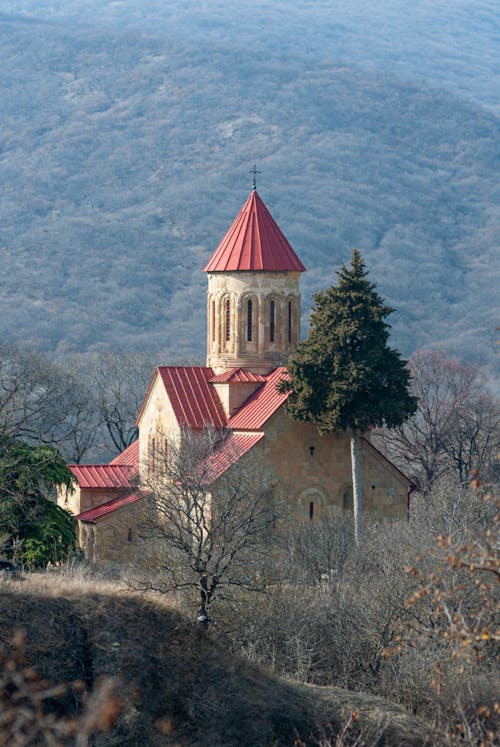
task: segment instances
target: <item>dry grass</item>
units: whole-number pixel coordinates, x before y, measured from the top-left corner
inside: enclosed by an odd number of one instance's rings
[[[336,689],[297,685],[272,676],[262,669],[231,655],[215,641],[195,629],[172,603],[150,598],[124,589],[118,584],[80,573],[76,578],[59,574],[34,575],[19,581],[1,581],[0,586],[0,637],[6,641],[17,629],[25,632],[27,661],[36,667],[42,677],[56,683],[81,680],[90,693],[103,676],[114,682],[123,704],[122,713],[116,725],[106,734],[97,733],[93,738],[93,745],[140,747],[144,745],[237,747],[319,745],[322,734],[338,734],[345,713],[360,713],[351,735],[363,733],[367,738],[358,744],[413,746],[427,744],[427,728],[400,708],[381,699]],[[71,717],[79,708],[79,702],[60,699],[59,708]]]

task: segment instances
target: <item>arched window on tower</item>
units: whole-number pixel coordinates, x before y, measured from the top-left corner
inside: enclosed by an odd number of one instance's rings
[[[212,300],[211,305],[211,336],[212,342],[215,342],[216,336],[216,306],[215,301]]]
[[[276,319],[275,312],[275,301],[271,299],[269,307],[269,338],[271,343],[275,341],[275,323]]]
[[[291,345],[292,341],[292,303],[290,300],[288,303],[287,311],[288,315],[287,324],[288,345]]]
[[[231,306],[230,301],[228,298],[225,302],[225,341],[229,343],[231,336]]]
[[[252,300],[248,300],[247,303],[247,342],[252,342],[253,338],[253,305]]]

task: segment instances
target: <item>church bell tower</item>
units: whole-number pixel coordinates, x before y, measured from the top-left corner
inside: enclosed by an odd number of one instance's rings
[[[285,362],[300,339],[300,295],[299,286],[300,274],[306,270],[258,194],[255,185],[234,221],[204,269],[208,276],[207,335],[207,365],[220,374],[232,368],[242,367],[258,374],[264,374]]]

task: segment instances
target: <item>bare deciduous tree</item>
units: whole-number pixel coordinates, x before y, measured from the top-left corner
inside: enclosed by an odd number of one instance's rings
[[[135,418],[147,389],[152,373],[152,356],[147,353],[124,352],[118,353],[109,352],[89,355],[80,360],[80,367],[85,367],[92,382],[96,408],[101,425],[107,436],[102,439],[104,448],[112,447],[120,452],[127,448],[137,437],[137,429],[135,425]]]
[[[155,446],[156,452],[151,457],[149,474],[146,478],[145,505],[140,534],[146,542],[150,573],[146,581],[135,580],[134,585],[162,592],[177,590],[194,590],[198,598],[198,623],[205,628],[209,625],[209,608],[215,599],[225,597],[231,587],[255,588],[259,585],[256,572],[259,551],[269,550],[264,541],[269,538],[276,521],[275,488],[272,475],[248,455],[239,460],[237,451],[232,452],[231,440],[218,440],[214,432],[195,433],[184,430],[178,442],[169,442],[168,451]],[[220,460],[233,465],[214,481],[214,476],[219,470]]]
[[[434,484],[446,475],[463,484],[469,480],[474,469],[483,474],[494,461],[500,442],[500,410],[498,402],[487,389],[477,369],[471,366],[465,366],[437,351],[423,351],[414,355],[409,362],[412,379],[412,392],[418,399],[418,409],[414,416],[402,425],[393,429],[381,429],[373,437],[380,442],[386,452],[415,482],[422,493],[428,495]]]
[[[91,389],[79,374],[58,363],[50,361],[40,353],[28,349],[24,350],[4,343],[0,345],[0,429],[3,434],[33,442],[51,443],[58,446],[68,459],[79,462],[94,445],[98,423],[95,416],[95,407]]]

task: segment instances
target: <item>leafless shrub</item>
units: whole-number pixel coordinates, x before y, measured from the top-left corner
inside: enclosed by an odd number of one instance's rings
[[[167,450],[160,454],[157,446],[150,471],[145,478],[144,507],[139,526],[139,533],[143,542],[142,564],[128,578],[134,588],[160,592],[183,591],[196,594],[198,604],[198,621],[205,629],[210,621],[209,608],[216,598],[227,598],[233,588],[254,590],[260,586],[258,556],[269,551],[263,540],[269,540],[276,523],[275,485],[271,474],[250,458],[233,460],[224,442],[209,430],[196,435],[186,429],[178,442],[169,441]],[[214,481],[214,469],[222,449],[227,460],[234,465]]]
[[[24,651],[25,641],[23,633],[17,632],[11,641],[0,648],[0,747],[28,747],[42,745],[49,747],[63,747],[70,744],[76,747],[88,747],[91,736],[99,732],[104,732],[114,727],[122,711],[122,703],[116,692],[116,684],[109,679],[102,679],[96,686],[90,696],[86,691],[85,684],[81,681],[65,684],[52,684],[39,676],[35,668],[27,663]]]
[[[319,520],[295,523],[289,522],[286,533],[285,552],[282,560],[287,566],[287,578],[320,584],[334,580],[338,580],[342,575],[345,564],[354,551],[354,528],[351,514],[342,514],[336,510],[326,509]]]
[[[279,674],[304,682],[332,685],[374,693],[401,703],[411,711],[433,719],[445,735],[443,713],[456,713],[457,724],[462,711],[469,714],[484,706],[483,714],[494,714],[494,703],[487,694],[487,683],[493,672],[484,660],[478,669],[456,658],[449,631],[445,640],[437,635],[437,604],[445,601],[440,588],[436,598],[421,592],[423,580],[430,577],[437,583],[444,560],[447,568],[443,578],[447,578],[446,597],[450,606],[456,605],[467,625],[455,642],[476,641],[477,645],[494,646],[495,640],[485,641],[484,620],[489,617],[488,630],[492,630],[492,608],[487,613],[485,596],[492,600],[494,583],[487,591],[478,580],[490,559],[494,513],[494,501],[485,501],[480,491],[445,489],[443,485],[430,499],[416,501],[409,521],[367,522],[364,546],[358,550],[351,545],[345,556],[340,546],[341,572],[330,574],[318,572],[325,558],[336,558],[324,550],[321,537],[335,519],[331,516],[322,527],[296,527],[282,547],[281,569],[275,570],[276,581],[241,615],[221,615],[220,627],[235,650],[242,650],[250,659],[266,664]],[[424,623],[434,632],[434,639],[419,634],[409,645],[401,646],[401,631],[416,631]],[[450,539],[439,549],[440,555],[428,552],[436,542],[437,534],[448,530]],[[295,552],[294,537],[302,531],[308,540],[305,554]],[[448,672],[439,693],[431,685],[437,674],[436,666]],[[408,566],[419,567],[420,573],[408,574]],[[397,656],[387,656],[387,650],[399,649]],[[297,568],[303,558],[306,564],[302,574]],[[490,649],[486,660],[491,664],[494,654]],[[314,544],[314,530],[319,540],[317,549]],[[460,599],[468,605],[460,611]],[[449,570],[456,576],[452,584]]]
[[[388,656],[408,654],[408,650],[413,651],[412,659],[417,661],[425,657],[429,666],[427,677],[427,709],[443,734],[443,744],[493,745],[500,723],[500,704],[497,699],[500,672],[498,648],[500,634],[497,628],[500,605],[498,586],[500,575],[500,562],[494,529],[498,521],[498,512],[489,527],[472,525],[465,540],[442,535],[433,549],[416,558],[416,562],[405,569],[419,584],[407,600],[406,605],[410,613],[394,646],[386,651]],[[498,507],[499,503],[490,496],[485,496],[483,500],[488,507]]]

